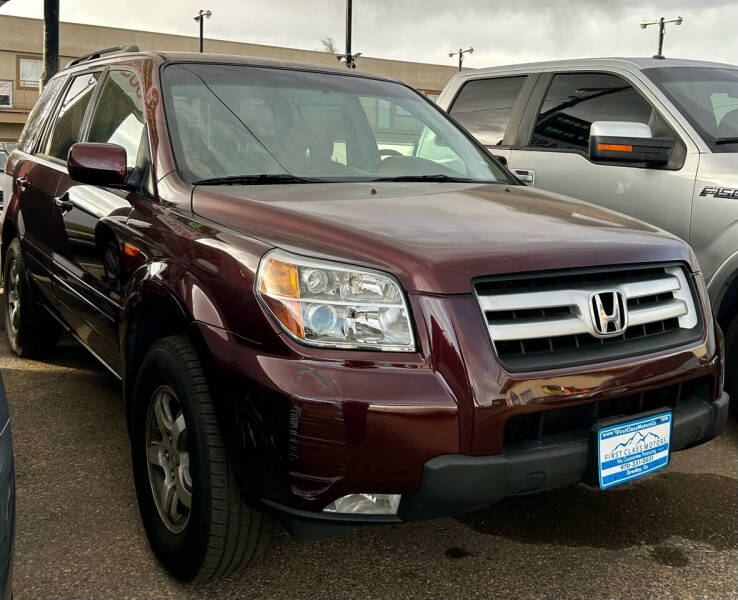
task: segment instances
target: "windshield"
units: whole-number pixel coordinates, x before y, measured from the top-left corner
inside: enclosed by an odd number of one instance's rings
[[[163,86],[170,133],[178,168],[190,182],[226,182],[230,179],[247,183],[386,180],[412,180],[511,182],[506,174],[483,149],[474,144],[444,115],[418,94],[400,84],[360,77],[259,67],[209,64],[175,64],[163,70]]]
[[[686,67],[664,67],[643,70],[656,83],[703,138],[713,152],[738,152],[738,70],[726,68]]]

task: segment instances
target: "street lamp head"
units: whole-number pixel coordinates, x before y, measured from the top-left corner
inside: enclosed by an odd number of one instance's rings
[[[674,23],[677,25],[681,25],[683,22],[681,15],[674,20]]]
[[[455,52],[451,51],[453,52],[449,52],[449,57],[453,57],[455,54]]]
[[[474,48],[472,47],[470,47],[468,51],[469,53],[473,53],[474,52]]]
[[[211,10],[207,10],[201,9],[198,13],[194,18],[195,21],[201,21],[203,17],[210,19],[212,15],[213,14]]]
[[[648,25],[648,24],[644,22],[640,24],[641,29],[646,29]]]
[[[204,12],[204,16],[207,18],[210,18],[212,15],[213,14],[211,10],[206,10],[208,11]]]

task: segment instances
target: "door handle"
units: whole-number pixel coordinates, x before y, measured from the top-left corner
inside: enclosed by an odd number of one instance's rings
[[[21,192],[23,192],[27,190],[30,186],[30,181],[26,178],[25,178],[20,177],[16,179],[16,183]]]
[[[521,182],[531,186],[535,185],[535,171],[530,169],[513,169],[513,172]]]
[[[61,211],[63,215],[67,213],[73,209],[74,205],[71,200],[68,199],[68,195],[65,193],[64,195],[53,198],[56,205]]]

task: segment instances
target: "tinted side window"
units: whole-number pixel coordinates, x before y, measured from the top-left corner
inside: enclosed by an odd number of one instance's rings
[[[464,85],[451,108],[450,114],[485,145],[499,145],[503,140],[512,111],[518,98],[527,76],[510,77],[473,80]]]
[[[581,150],[585,154],[588,150],[590,126],[595,121],[623,121],[649,123],[653,112],[651,105],[628,83],[617,75],[593,73],[579,73],[575,74],[559,74],[554,77],[546,95],[537,119],[530,146],[538,147]]]
[[[110,71],[104,82],[91,122],[87,141],[91,142],[110,143],[117,144],[125,148],[127,155],[127,165],[130,169],[135,166],[145,124],[141,87],[137,77],[128,71]]]
[[[61,76],[51,80],[48,82],[30,113],[25,126],[19,139],[18,145],[19,149],[25,152],[31,152],[33,149],[39,137],[46,119],[52,108],[56,99],[66,80],[66,76]]]
[[[74,78],[61,103],[47,147],[46,154],[63,160],[67,160],[67,155],[70,147],[79,140],[79,136],[84,117],[95,87],[100,77],[100,73],[88,73]]]

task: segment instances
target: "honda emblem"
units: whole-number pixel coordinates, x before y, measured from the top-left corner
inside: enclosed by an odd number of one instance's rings
[[[596,337],[601,338],[606,338],[621,335],[627,327],[627,304],[622,293],[618,291],[604,291],[593,294],[590,298],[590,306],[593,325],[593,332]]]

